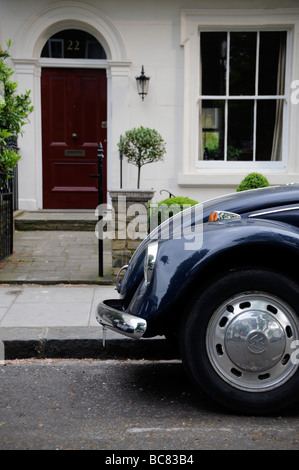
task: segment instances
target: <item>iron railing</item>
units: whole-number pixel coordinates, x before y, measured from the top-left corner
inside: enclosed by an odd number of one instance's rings
[[[13,233],[14,229],[13,218],[13,214],[18,208],[18,172],[16,167],[13,172],[13,174],[0,173],[0,261],[13,254]],[[7,148],[16,152],[18,152],[17,137],[12,135],[7,141]]]
[[[8,186],[3,186],[5,187],[0,188],[0,261],[13,254],[13,194],[10,190]]]
[[[12,178],[7,179],[8,192],[11,192],[13,195],[13,210],[15,211],[19,209],[18,202],[18,167],[15,167],[13,171]],[[7,139],[7,148],[11,150],[13,150],[17,153],[19,152],[17,136],[12,136]]]
[[[7,183],[8,191],[10,193],[12,193],[13,207],[13,211],[17,211],[19,209],[18,198],[18,167],[16,166],[13,171],[13,177],[9,179]]]

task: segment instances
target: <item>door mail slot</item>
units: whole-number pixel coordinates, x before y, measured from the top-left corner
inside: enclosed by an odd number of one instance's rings
[[[85,157],[85,150],[65,150],[64,152],[64,156],[69,157]]]

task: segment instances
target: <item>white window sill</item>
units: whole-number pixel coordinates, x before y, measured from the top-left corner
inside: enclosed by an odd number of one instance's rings
[[[208,173],[206,170],[195,174],[178,174],[178,185],[181,187],[210,187],[227,188],[231,187],[233,188],[239,185],[242,179],[250,173],[255,171],[255,170],[243,172],[229,173],[214,172],[212,171]],[[277,185],[288,184],[296,182],[299,182],[299,173],[280,173],[264,172],[257,170],[256,172],[262,173],[268,180],[271,185]]]

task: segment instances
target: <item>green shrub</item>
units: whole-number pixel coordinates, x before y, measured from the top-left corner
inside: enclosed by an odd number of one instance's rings
[[[151,231],[156,225],[160,225],[163,222],[177,213],[187,208],[198,204],[198,202],[187,197],[171,197],[161,201],[156,204],[150,205],[149,212],[149,223]]]
[[[236,191],[238,192],[253,189],[261,188],[270,186],[270,185],[266,177],[265,178],[262,174],[256,173],[251,173],[245,177],[241,182]]]
[[[22,129],[25,124],[29,122],[29,115],[33,110],[33,106],[31,106],[30,91],[21,94],[17,94],[17,82],[12,81],[13,70],[4,61],[10,57],[8,50],[11,44],[10,39],[7,43],[7,48],[5,51],[0,45],[0,134],[0,186],[4,184],[8,178],[12,177],[13,170],[21,157],[17,152],[9,146],[9,139],[22,134]]]
[[[169,207],[175,204],[178,204],[180,207],[182,211],[184,208],[183,206],[189,205],[192,206],[198,204],[198,202],[187,197],[172,197],[165,199],[158,203],[158,206],[163,205],[163,204],[168,206]]]

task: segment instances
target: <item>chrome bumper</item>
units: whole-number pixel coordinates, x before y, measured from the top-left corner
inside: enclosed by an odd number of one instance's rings
[[[99,323],[105,327],[113,330],[119,333],[134,339],[138,339],[142,337],[146,330],[147,326],[147,322],[143,319],[124,312],[122,311],[120,301],[118,300],[106,300],[98,305],[96,314],[96,318]]]

